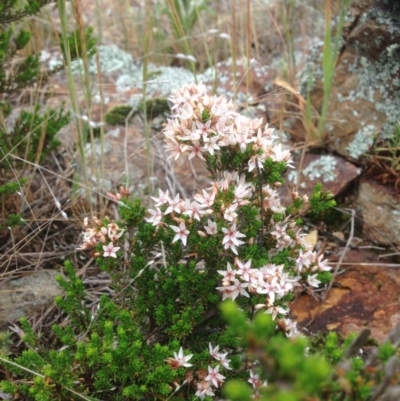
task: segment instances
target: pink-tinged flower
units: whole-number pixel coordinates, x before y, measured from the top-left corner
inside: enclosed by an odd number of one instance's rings
[[[276,243],[276,248],[280,250],[291,247],[293,241],[288,234],[280,238],[277,238]]]
[[[282,226],[277,223],[276,225],[275,223],[275,229],[271,233],[274,237],[278,238],[282,237],[286,235],[286,232],[287,224],[283,226]]]
[[[231,222],[235,220],[233,219],[236,219],[237,215],[236,210],[238,205],[239,204],[235,203],[226,208],[226,209],[224,213],[224,219]]]
[[[321,281],[316,278],[318,274],[316,273],[317,274],[310,275],[307,277],[307,281],[309,285],[314,287],[318,288],[321,283]]]
[[[179,107],[188,102],[192,99],[192,95],[186,87],[186,84],[184,87],[180,89],[174,90],[172,95],[168,98],[173,104],[174,105],[170,108],[173,110]]]
[[[166,150],[172,154],[167,158],[169,159],[173,158],[176,160],[184,153],[184,149],[182,144],[178,143],[174,138],[168,138],[168,139],[165,146]]]
[[[266,294],[268,297],[268,304],[266,305],[270,306],[274,304],[277,293],[276,292],[276,287],[273,285],[266,283],[265,282],[263,286],[256,289],[256,292],[259,294]]]
[[[208,366],[208,374],[205,378],[206,381],[211,382],[215,387],[219,387],[220,384],[224,381],[225,377],[219,373],[219,369],[220,365],[218,365],[214,368],[213,368],[210,366]]]
[[[197,390],[195,394],[195,395],[201,399],[204,399],[205,396],[213,396],[215,395],[213,391],[212,390],[210,382],[204,380],[202,381],[197,383]]]
[[[236,186],[234,190],[235,200],[238,205],[245,205],[249,203],[250,202],[244,198],[248,197],[252,197],[251,196],[253,192],[253,188],[251,184],[244,182],[239,182]]]
[[[238,176],[238,173],[235,171],[232,172],[228,171],[223,171],[222,173],[223,177],[222,179],[218,181],[218,184],[221,189],[225,191],[226,190],[228,189],[230,184],[236,180]]]
[[[315,260],[315,253],[311,251],[307,251],[304,254],[302,250],[299,251],[299,256],[296,260],[297,268],[298,272],[300,273],[303,267],[309,268],[312,262],[313,264]]]
[[[179,118],[182,120],[188,120],[192,118],[194,114],[194,112],[193,108],[190,103],[191,102],[186,102],[179,107],[179,112],[176,113],[172,116],[175,118]]]
[[[258,374],[255,374],[251,369],[250,372],[250,377],[248,380],[248,382],[252,385],[254,389],[256,389],[261,386],[262,383],[260,379]]]
[[[223,353],[225,354],[219,353],[217,358],[215,359],[218,359],[220,364],[226,369],[231,370],[233,369],[230,366],[230,360],[225,357],[229,354],[227,353]]]
[[[160,188],[159,191],[159,197],[150,197],[156,202],[155,206],[158,207],[165,204],[169,203],[170,199],[171,200],[169,196],[169,192],[167,189],[164,193]]]
[[[273,319],[274,321],[279,313],[281,315],[286,315],[288,312],[289,311],[283,308],[284,307],[276,306],[270,306],[266,311],[266,313],[271,314]]]
[[[103,257],[111,257],[115,258],[117,257],[116,252],[121,248],[119,247],[114,247],[113,241],[112,243],[111,241],[108,245],[104,245],[103,247],[104,253],[103,252]]]
[[[186,228],[185,223],[180,223],[179,227],[170,225],[169,227],[174,230],[176,234],[172,242],[173,243],[177,241],[177,240],[181,240],[184,245],[186,246],[187,241],[187,237],[189,233],[189,232]]]
[[[226,242],[231,241],[236,245],[241,245],[239,244],[243,242],[237,239],[240,238],[245,237],[245,235],[239,232],[236,228],[236,223],[234,223],[228,228],[222,228],[222,230],[225,234],[223,241],[223,244],[228,243]]]
[[[271,156],[272,160],[279,162],[283,161],[285,162],[287,167],[294,168],[292,164],[293,162],[291,158],[290,150],[286,149],[282,149],[282,144],[278,144],[273,147],[273,153]]]
[[[183,213],[185,215],[189,215],[190,217],[200,221],[202,215],[203,215],[207,212],[203,210],[200,209],[204,207],[195,201],[193,202],[188,201],[190,202],[185,202],[184,206],[185,210]]]
[[[192,146],[188,146],[187,145],[186,150],[190,151],[189,157],[188,159],[190,160],[195,157],[198,157],[204,161],[205,161],[205,159],[202,153],[203,153],[204,150],[199,141],[193,141],[192,144]]]
[[[166,215],[174,211],[177,213],[180,213],[181,211],[182,201],[180,198],[179,194],[177,194],[173,200],[171,199],[168,200],[168,204],[169,204],[168,208],[165,210],[164,214]]]
[[[174,352],[174,358],[167,358],[166,360],[170,365],[173,369],[177,369],[179,367],[190,367],[193,365],[187,362],[192,358],[193,354],[187,355],[185,357],[182,346],[180,349],[178,353]]]
[[[240,295],[244,296],[249,297],[249,295],[246,290],[247,287],[248,289],[248,283],[241,283],[239,280],[235,279],[233,284],[229,286],[223,287],[219,287],[215,288],[223,292],[223,300],[227,298],[234,300]],[[226,289],[230,292],[228,292],[225,297],[224,289]]]
[[[285,293],[278,281],[279,277],[275,275],[264,274],[264,278],[261,274],[256,277],[252,278],[251,287],[259,294],[266,294],[269,299],[268,306],[272,306],[275,301],[275,297],[281,298]]]
[[[247,147],[247,143],[248,144],[254,141],[254,139],[245,135],[237,133],[235,133],[235,137],[236,141],[239,146],[241,153],[244,153]]]
[[[212,347],[212,345],[213,344],[209,343],[209,350],[210,354],[214,359],[218,359],[219,351],[219,345],[215,346],[217,347]]]
[[[323,260],[322,261],[323,255],[321,254],[318,258],[318,269],[322,271],[330,271],[331,269],[331,267],[327,265],[328,261],[327,259]]]
[[[123,234],[125,230],[120,228],[116,223],[109,223],[107,227],[107,233],[109,238],[113,241],[117,241]]]
[[[208,132],[212,131],[213,133],[213,130],[210,130],[212,120],[210,119],[204,123],[200,121],[196,121],[195,123],[196,127],[196,132],[197,132],[202,136],[204,137],[204,135],[207,136]]]
[[[163,213],[157,206],[156,210],[150,209],[148,211],[151,215],[151,217],[145,218],[146,222],[150,223],[154,226],[158,225],[161,221],[163,216]]]
[[[194,131],[188,129],[184,129],[184,132],[183,132],[185,135],[180,136],[176,139],[178,139],[181,141],[197,142],[199,141],[201,137],[200,134]],[[188,145],[184,145],[186,146],[184,148],[186,152],[188,149]]]
[[[207,234],[212,235],[216,235],[217,233],[217,224],[209,219],[208,220],[206,227],[205,225],[204,228],[206,230]]]
[[[229,240],[224,244],[224,249],[229,249],[236,255],[238,255],[237,246],[244,244],[244,241],[238,240],[235,241]]]
[[[288,318],[283,319],[278,321],[278,325],[285,333],[287,337],[301,336],[302,334],[298,331],[297,327],[297,323],[292,320]]]
[[[282,206],[280,202],[279,198],[270,198],[268,201],[268,205],[271,210],[275,213],[282,213],[285,211],[285,207]]]
[[[214,151],[217,150],[221,149],[220,148],[219,144],[217,144],[217,142],[220,138],[219,136],[215,136],[206,138],[205,139],[203,135],[204,146],[203,144],[203,150],[207,152],[212,155],[214,155]]]
[[[251,260],[249,260],[245,263],[244,263],[238,259],[236,259],[236,264],[238,268],[237,270],[237,274],[241,276],[243,280],[247,281],[248,283],[250,280],[250,276],[253,272],[254,274],[254,269],[251,269]]]
[[[232,286],[224,286],[222,287],[216,287],[217,290],[222,292],[222,301],[224,301],[226,299],[232,299],[232,297],[233,291]]]
[[[250,172],[257,168],[260,170],[264,169],[263,168],[263,162],[259,155],[255,155],[257,156],[253,156],[249,159],[248,166],[248,171]]]
[[[300,229],[296,232],[295,239],[295,240],[297,244],[302,246],[305,250],[311,250],[312,248],[312,246],[307,242],[305,238],[306,238],[307,234],[301,232],[301,229]]]
[[[201,194],[196,194],[193,198],[203,206],[207,207],[211,207],[213,205],[215,198],[216,194],[213,192],[210,194],[205,190],[203,188],[202,192],[202,196]]]
[[[223,285],[228,285],[235,280],[235,275],[237,274],[236,270],[232,269],[232,268],[228,261],[227,266],[227,270],[218,270],[217,272],[223,276]]]

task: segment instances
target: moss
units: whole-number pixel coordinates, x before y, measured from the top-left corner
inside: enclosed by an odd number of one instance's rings
[[[129,115],[130,119],[134,117],[138,112],[146,113],[147,120],[153,119],[168,112],[169,110],[169,106],[166,98],[154,98],[152,99],[148,99],[145,101],[142,100],[136,107],[129,105],[123,105],[117,106],[112,109],[106,113],[105,118],[106,123],[113,125],[124,125]]]
[[[131,106],[127,105],[120,105],[122,106],[117,106],[112,109],[108,112],[106,113],[105,118],[106,123],[110,124],[111,125],[121,125],[125,124],[126,120],[130,113],[132,113],[131,118],[133,115],[132,110],[133,110]]]
[[[146,111],[146,116],[148,120],[153,119],[166,113],[170,110],[167,99],[163,98],[155,98],[151,99],[147,99],[145,103],[143,100],[139,106],[139,110],[143,112]]]

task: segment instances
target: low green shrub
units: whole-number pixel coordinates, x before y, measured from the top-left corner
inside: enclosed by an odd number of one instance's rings
[[[291,204],[283,207],[278,190],[283,181],[282,172],[291,165],[291,153],[275,142],[273,130],[262,123],[262,119],[249,119],[236,112],[232,103],[221,97],[209,95],[204,85],[189,84],[174,92],[170,99],[172,114],[164,129],[166,148],[171,157],[201,158],[207,166],[212,183],[191,199],[181,199],[179,195],[160,190],[154,206],[147,210],[138,199],[130,200],[128,191],[122,186],[117,194],[107,195],[119,205],[121,222],[85,218],[83,239],[79,249],[95,257],[98,265],[111,279],[112,296],[103,295],[95,305],[90,305],[88,293],[70,261],[65,264],[66,277],[58,279],[66,294],[55,301],[66,314],[68,324],[52,327],[58,341],[54,349],[48,349],[43,338],[35,333],[25,320],[21,321],[26,349],[19,357],[0,357],[0,365],[6,370],[8,379],[0,383],[0,390],[13,396],[21,395],[27,400],[43,401],[80,399],[95,400],[189,400],[227,397],[233,400],[248,400],[252,398],[279,400],[361,400],[371,394],[373,382],[358,379],[366,366],[359,357],[352,358],[349,370],[335,370],[340,359],[330,354],[331,342],[326,341],[326,352],[307,353],[307,342],[290,318],[289,304],[297,287],[315,288],[332,280],[328,263],[308,245],[301,230],[300,208],[308,204],[318,214],[333,204],[332,197],[317,188],[310,199],[293,191]],[[396,350],[381,348],[381,354],[390,358]],[[335,380],[340,373],[342,380]]]

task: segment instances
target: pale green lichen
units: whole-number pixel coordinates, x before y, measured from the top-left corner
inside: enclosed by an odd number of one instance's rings
[[[89,59],[88,68],[90,74],[97,75],[99,65],[102,73],[106,75],[116,74],[116,88],[118,92],[125,92],[134,89],[140,89],[140,92],[146,87],[146,95],[151,97],[157,94],[165,96],[169,95],[173,89],[177,89],[185,83],[191,82],[195,79],[193,73],[184,68],[159,66],[150,63],[147,68],[148,80],[143,83],[143,69],[141,65],[134,60],[132,56],[115,45],[103,46],[98,46],[98,57],[93,57]],[[130,106],[137,107],[143,99],[143,93],[136,93],[134,93],[128,102]],[[72,63],[72,71],[77,74],[82,72],[82,60],[77,60]]]
[[[103,75],[111,75],[115,77],[115,85],[118,93],[133,92],[126,104],[137,110],[142,101],[144,89],[147,97],[168,97],[174,89],[180,88],[183,84],[195,81],[199,82],[208,83],[209,89],[213,90],[212,86],[217,74],[218,84],[215,89],[217,94],[231,98],[235,97],[236,103],[251,103],[256,100],[249,94],[247,94],[236,90],[243,77],[243,73],[238,71],[236,80],[233,80],[231,70],[232,63],[231,59],[218,63],[217,68],[211,67],[202,73],[195,76],[190,70],[181,67],[159,66],[149,63],[147,67],[147,81],[143,82],[143,66],[134,60],[132,56],[115,45],[109,46],[98,46],[98,57],[89,58],[88,69],[90,74],[97,77],[98,65]],[[256,76],[260,79],[266,75],[270,66],[262,65],[256,61],[244,59],[237,59],[236,66],[246,70],[251,66]],[[73,61],[72,69],[75,74],[82,73],[82,60]],[[99,94],[93,93],[94,97],[98,98]]]
[[[324,42],[320,39],[315,39],[310,45],[310,49],[303,69],[299,71],[296,77],[299,83],[299,90],[302,96],[306,98],[308,92],[310,92],[314,87],[316,82],[323,79],[323,72],[321,67],[322,57],[322,50]]]
[[[347,150],[349,156],[354,159],[357,159],[363,155],[368,152],[373,144],[376,133],[376,127],[373,125],[368,125],[358,130],[351,143],[346,147],[346,152]]]
[[[337,159],[330,155],[322,155],[316,160],[312,162],[302,171],[301,175],[307,177],[309,181],[331,182],[337,179]],[[293,185],[297,185],[299,178],[299,172],[295,170],[291,170],[288,174],[287,178],[289,182],[293,183]],[[300,182],[299,185],[302,189],[306,187],[306,182]]]
[[[349,101],[353,102],[359,99],[367,100],[375,105],[375,109],[379,112],[384,114],[386,118],[384,122],[381,137],[385,139],[390,139],[394,131],[394,127],[400,122],[400,95],[399,91],[400,81],[399,77],[400,71],[400,45],[391,45],[383,51],[378,61],[372,62],[365,57],[360,57],[357,62],[350,67],[349,71],[357,74],[359,80],[359,84],[357,90],[349,92],[348,96],[338,96],[338,101]],[[380,98],[379,102],[374,99],[379,92]],[[357,146],[360,142],[361,141],[357,141]]]
[[[316,160],[312,162],[301,172],[311,180],[321,180],[324,182],[329,182],[334,181],[337,177],[336,169],[337,161],[333,156],[329,155],[325,155],[320,157]]]

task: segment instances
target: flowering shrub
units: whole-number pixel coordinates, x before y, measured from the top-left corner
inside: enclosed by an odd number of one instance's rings
[[[167,192],[159,191],[159,197],[153,197],[155,204],[146,220],[154,226],[157,233],[172,239],[170,245],[180,241],[182,253],[189,256],[198,266],[199,271],[212,271],[220,275],[220,285],[215,289],[222,294],[222,300],[242,296],[250,299],[242,305],[257,310],[263,308],[275,318],[281,318],[288,314],[288,302],[296,286],[304,285],[315,287],[330,280],[329,267],[321,254],[317,255],[306,242],[300,228],[301,220],[296,220],[296,216],[286,212],[296,212],[309,197],[292,192],[293,204],[286,208],[281,203],[277,189],[282,181],[280,174],[286,167],[293,167],[290,152],[277,143],[272,128],[263,125],[262,119],[250,119],[236,112],[232,103],[221,97],[207,95],[206,86],[190,84],[175,92],[171,98],[173,115],[167,122],[164,132],[166,147],[171,157],[177,159],[188,155],[189,159],[197,157],[205,162],[213,180],[210,187],[195,195],[193,199],[180,199],[179,195],[171,198]],[[289,334],[296,331],[295,326],[287,318],[284,322]],[[332,200],[328,198],[325,207],[332,204]]]
[[[15,360],[26,369],[6,365],[11,373],[29,378],[36,372],[34,384],[3,382],[1,389],[9,393],[20,393],[37,400],[83,398],[87,396],[116,400],[151,399],[191,399],[222,396],[221,389],[227,378],[244,378],[257,396],[260,388],[268,384],[257,372],[258,358],[247,359],[241,349],[242,341],[236,331],[226,326],[218,308],[220,302],[228,299],[236,301],[248,320],[259,314],[270,316],[273,328],[266,331],[265,335],[272,338],[282,332],[288,337],[299,336],[296,325],[290,318],[289,302],[293,300],[296,289],[317,287],[331,280],[328,263],[308,245],[301,230],[300,208],[308,203],[319,213],[334,204],[332,198],[317,187],[310,199],[293,191],[291,204],[286,206],[281,203],[279,189],[282,183],[282,172],[292,165],[290,152],[277,143],[272,128],[263,125],[262,119],[249,119],[236,112],[232,103],[221,97],[207,94],[205,85],[189,84],[171,95],[172,113],[164,128],[166,148],[171,158],[198,157],[204,161],[213,181],[191,199],[181,199],[180,195],[161,190],[148,211],[139,200],[131,201],[125,188],[109,196],[120,205],[121,221],[115,222],[85,219],[83,239],[79,249],[95,256],[99,267],[110,275],[114,293],[112,300],[104,295],[95,309],[90,309],[83,284],[75,275],[71,264],[67,263],[66,268],[70,281],[60,278],[60,283],[66,290],[66,298],[57,298],[57,303],[68,315],[72,325],[65,327],[54,326],[54,331],[62,345],[58,351],[44,351],[40,356],[35,350],[40,340],[24,322],[30,348]]]

